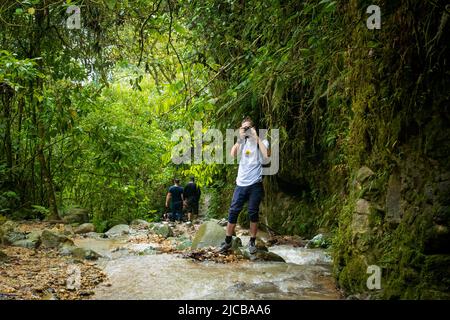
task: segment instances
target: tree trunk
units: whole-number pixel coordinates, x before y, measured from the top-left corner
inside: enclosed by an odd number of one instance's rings
[[[44,153],[46,137],[46,130],[42,116],[45,112],[43,104],[43,99],[39,99],[35,96],[32,83],[31,88],[31,92],[33,104],[37,107],[36,124],[38,136],[37,155],[40,165],[41,172],[45,187],[50,214],[49,214],[48,219],[53,220],[59,219],[56,200],[51,172],[47,164],[47,160]],[[44,14],[47,14],[46,8],[42,10],[36,10],[36,18],[35,27],[36,25],[31,43],[31,58],[36,58],[41,56],[41,40],[44,35],[43,31],[44,23]],[[35,82],[35,88],[37,88],[37,92],[44,94],[43,82],[41,78],[37,78]],[[38,60],[38,70],[42,73],[42,60]]]

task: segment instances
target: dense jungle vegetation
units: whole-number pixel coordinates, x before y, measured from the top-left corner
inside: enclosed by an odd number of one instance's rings
[[[369,1],[291,0],[128,0],[4,0],[0,5],[0,87],[1,107],[0,130],[0,213],[3,218],[60,220],[70,208],[86,208],[99,233],[114,225],[136,219],[159,220],[164,207],[164,197],[173,177],[195,177],[209,197],[208,215],[219,218],[226,217],[236,174],[237,166],[204,163],[175,165],[171,160],[173,130],[184,128],[192,132],[194,121],[202,121],[203,128],[236,128],[244,115],[252,116],[259,128],[278,128],[280,132],[280,169],[277,175],[264,177],[265,196],[262,208],[262,222],[277,233],[298,235],[309,238],[320,232],[331,236],[335,276],[340,287],[349,293],[366,292],[367,265],[379,265],[383,271],[383,289],[372,293],[374,298],[409,299],[450,298],[450,158],[449,4],[442,0]],[[367,26],[367,7],[374,4],[381,8],[381,29],[371,30]],[[71,4],[79,7],[81,28],[68,28],[66,22],[74,16],[66,11]],[[240,223],[246,225],[245,215],[240,215]]]

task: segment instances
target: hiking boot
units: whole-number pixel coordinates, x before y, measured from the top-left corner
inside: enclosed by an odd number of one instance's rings
[[[232,246],[232,243],[222,242],[221,246],[219,250],[219,253],[224,253],[228,251]]]
[[[250,254],[254,254],[258,251],[257,250],[255,242],[249,241],[248,245],[248,249]]]

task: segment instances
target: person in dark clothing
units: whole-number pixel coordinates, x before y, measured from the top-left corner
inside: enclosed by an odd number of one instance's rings
[[[168,206],[170,201],[171,216],[169,216],[170,220],[174,221],[175,220],[182,221],[183,217],[183,213],[182,211],[184,198],[183,195],[183,187],[180,186],[180,180],[176,178],[174,180],[174,185],[170,187],[166,196],[166,208],[170,207]]]
[[[186,210],[188,214],[188,221],[192,221],[193,217],[194,217],[198,216],[199,204],[201,193],[201,192],[200,188],[196,185],[194,177],[191,177],[189,183],[185,186],[184,191],[184,196],[186,208]]]

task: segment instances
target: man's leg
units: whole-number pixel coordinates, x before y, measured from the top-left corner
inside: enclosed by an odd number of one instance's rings
[[[229,211],[228,220],[226,231],[226,236],[225,241],[222,245],[220,251],[223,252],[227,251],[231,246],[231,242],[234,231],[237,221],[238,216],[242,209],[244,204],[247,199],[246,187],[242,187],[236,186],[233,196]]]
[[[249,250],[252,254],[256,252],[256,245],[255,245],[258,228],[259,214],[259,207],[262,199],[263,193],[262,183],[257,183],[249,187],[249,196],[248,211],[250,222],[250,234],[251,236],[249,244]]]

